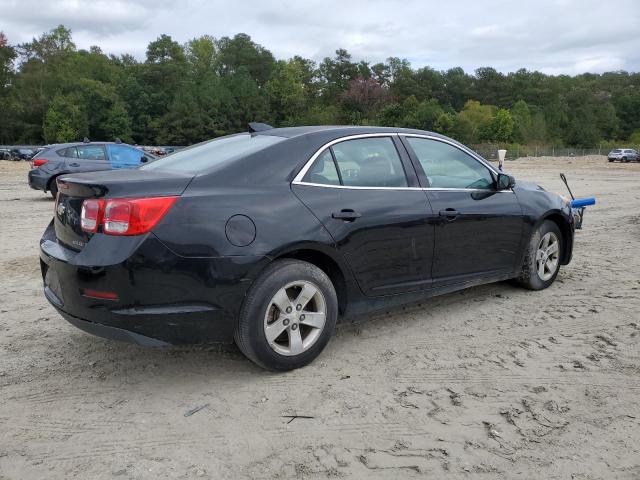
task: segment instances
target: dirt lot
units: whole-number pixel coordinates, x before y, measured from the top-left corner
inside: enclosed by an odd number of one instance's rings
[[[150,349],[94,338],[70,326],[49,306],[42,295],[37,242],[52,214],[53,201],[25,185],[27,164],[0,161],[0,479],[117,478],[384,478],[560,478],[565,479],[640,478],[640,164],[608,164],[603,157],[567,159],[527,159],[507,163],[508,171],[523,179],[536,179],[548,189],[565,193],[557,174],[565,171],[578,195],[596,195],[599,203],[587,213],[585,229],[577,234],[573,263],[562,269],[555,285],[542,292],[527,292],[501,282],[441,297],[358,324],[341,326],[322,356],[312,366],[286,374],[269,374],[251,365],[234,347]],[[287,415],[312,416],[291,420]]]

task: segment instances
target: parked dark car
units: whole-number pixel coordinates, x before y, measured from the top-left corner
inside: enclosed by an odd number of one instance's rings
[[[88,173],[61,177],[54,218],[41,239],[41,264],[46,298],[71,324],[96,335],[150,345],[235,341],[248,358],[270,370],[288,370],[310,363],[326,345],[338,321],[480,284],[511,279],[534,291],[548,287],[571,258],[576,218],[567,200],[532,183],[522,182],[502,173],[466,147],[446,137],[419,130],[367,127],[304,127],[273,129],[255,125],[252,132],[219,138],[180,151],[135,170]]]
[[[10,152],[11,152],[11,156],[13,160],[17,161],[22,160],[27,160],[31,159],[35,151],[29,148],[12,148]]]
[[[119,169],[126,169],[137,168],[142,164],[155,159],[152,155],[143,152],[129,145],[116,142],[78,142],[74,143],[57,144],[38,152],[32,160],[32,168],[28,174],[28,183],[31,188],[48,192],[55,198],[57,191],[56,178],[64,174]]]
[[[11,160],[12,158],[11,150],[6,148],[0,148],[0,160]]]
[[[636,162],[640,161],[640,156],[636,150],[632,149],[615,149],[608,153],[608,161],[613,162],[617,160],[625,163],[632,161]]]

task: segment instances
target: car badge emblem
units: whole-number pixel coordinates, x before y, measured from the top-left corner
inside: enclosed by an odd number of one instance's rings
[[[58,215],[62,217],[64,214],[66,210],[66,206],[63,204],[59,203],[57,207],[57,211]]]

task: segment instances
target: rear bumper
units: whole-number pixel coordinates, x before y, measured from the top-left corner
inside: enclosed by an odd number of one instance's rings
[[[51,175],[46,173],[39,168],[32,168],[28,173],[28,182],[29,186],[33,189],[45,191],[49,180],[51,177]]]
[[[45,296],[64,318],[80,329],[101,337],[132,342],[142,345],[157,346],[169,344],[218,343],[232,343],[237,316],[245,294],[252,281],[250,274],[265,258],[255,257],[186,258],[176,255],[152,234],[139,239],[120,242],[123,237],[92,239],[81,252],[75,252],[58,243],[50,224],[41,241],[40,256]],[[116,293],[117,300],[90,298],[83,295],[85,289]],[[111,248],[105,247],[107,242],[112,243]],[[112,257],[115,263],[110,263],[108,257]]]
[[[112,340],[121,341],[129,343],[134,343],[142,346],[153,347],[167,346],[171,344],[161,340],[148,337],[125,329],[108,326],[81,319],[65,312],[57,308],[58,313],[66,320],[74,326],[86,332],[96,336]],[[48,294],[45,289],[45,296]]]

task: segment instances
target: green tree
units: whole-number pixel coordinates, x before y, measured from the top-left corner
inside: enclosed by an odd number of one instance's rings
[[[88,134],[87,121],[86,113],[79,105],[80,103],[78,98],[74,96],[65,96],[59,95],[54,98],[49,107],[46,114],[44,126],[45,141],[48,143],[60,143],[74,141],[78,141]]]
[[[490,140],[498,142],[509,142],[512,138],[514,126],[514,122],[509,110],[503,109],[499,109],[493,118],[489,127],[491,134]]]
[[[483,105],[478,101],[474,100],[470,100],[466,102],[462,111],[458,113],[459,120],[454,126],[454,130],[459,132],[467,139],[466,142],[475,143],[487,140],[491,140],[492,135],[491,126],[496,107],[489,105]]]
[[[14,110],[15,106],[13,102],[12,93],[14,73],[13,62],[17,56],[15,49],[9,45],[6,37],[2,31],[0,31],[0,143],[9,143],[15,134],[14,128],[15,122],[11,119],[17,115]]]
[[[250,76],[256,81],[258,85],[264,85],[268,80],[275,65],[275,60],[271,52],[262,46],[254,43],[249,35],[241,33],[231,38],[227,37],[223,37],[217,41],[218,53],[218,59],[219,73],[224,76],[236,74],[240,69],[246,70]]]
[[[270,80],[265,84],[266,91],[269,97],[270,105],[277,125],[295,125],[302,117],[313,101],[314,89],[311,84],[312,83],[314,66],[312,62],[297,57],[286,61],[278,61],[275,67]]]
[[[412,127],[442,132],[467,143],[505,141],[590,147],[604,140],[624,141],[640,130],[640,73],[608,72],[602,74],[548,75],[523,68],[506,74],[487,66],[468,73],[458,66],[442,72],[431,67],[413,68],[407,59],[394,57],[375,63],[353,58],[345,49],[338,49],[334,57],[327,57],[318,65],[301,57],[276,61],[270,51],[242,33],[217,39],[206,34],[181,45],[166,34],[149,43],[145,60],[141,62],[130,55],[106,55],[99,46],[77,49],[69,29],[61,25],[22,45],[10,45],[5,36],[0,34],[0,141],[34,143],[86,135],[93,139],[108,140],[117,137],[139,143],[193,143],[214,136],[246,130],[246,122],[259,119],[277,125],[360,123]]]
[[[326,103],[334,102],[338,102],[341,94],[347,89],[349,82],[357,78],[359,72],[358,67],[351,59],[351,55],[344,49],[337,49],[334,59],[327,57],[320,63],[318,71],[322,87],[322,97]]]

